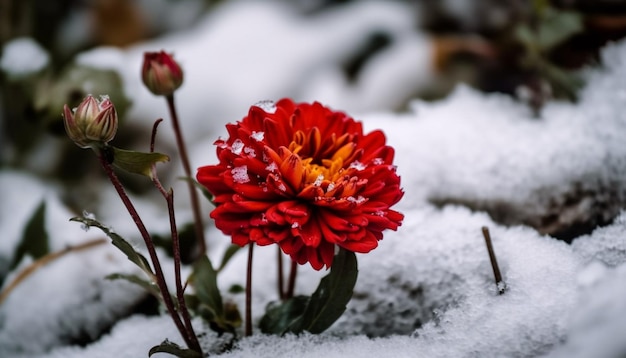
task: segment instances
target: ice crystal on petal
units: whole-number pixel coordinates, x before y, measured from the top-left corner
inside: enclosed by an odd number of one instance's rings
[[[312,184],[315,186],[319,186],[321,185],[323,180],[324,180],[324,177],[321,173],[316,179],[314,183]]]
[[[236,167],[231,170],[231,172],[233,176],[233,181],[240,184],[249,182],[250,180],[247,170],[247,166],[243,165],[245,166]]]
[[[269,164],[265,169],[270,172],[275,172],[278,168],[276,163],[274,162],[273,162]]]
[[[240,139],[236,139],[232,144],[231,146],[231,150],[234,154],[238,155],[241,154],[244,144]]]
[[[273,114],[275,113],[277,108],[275,102],[271,100],[262,100],[253,105],[257,107],[258,107],[265,111],[265,112],[269,114]]]
[[[244,153],[248,154],[251,157],[255,157],[256,155],[256,153],[254,149],[249,147],[244,147]]]
[[[263,141],[264,137],[264,132],[262,131],[256,132],[258,131],[252,131],[252,133],[250,137],[256,140],[257,141]]]
[[[359,170],[363,170],[367,167],[364,164],[358,161],[355,161],[351,163],[349,167],[352,168]]]
[[[355,198],[352,196],[346,198],[347,201],[352,203],[359,204],[360,204],[367,200],[362,196],[358,196],[358,198]]]

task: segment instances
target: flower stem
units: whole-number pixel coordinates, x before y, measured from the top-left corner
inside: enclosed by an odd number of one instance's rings
[[[247,271],[245,299],[245,336],[252,336],[252,315],[251,311],[252,295],[252,265],[253,251],[254,243],[250,241],[249,245],[248,258]]]
[[[492,268],[497,289],[500,295],[504,293],[506,289],[506,284],[503,282],[493,247],[490,235],[488,228],[483,226],[482,231],[484,237]]]
[[[284,300],[285,298],[284,286],[283,269],[283,260],[281,247],[277,246],[277,280],[277,285],[279,297],[279,299]]]
[[[197,191],[192,180],[191,169],[188,157],[185,143],[179,123],[173,95],[173,94],[166,96],[166,98],[176,139],[177,145],[187,180],[190,196],[194,220],[195,233],[199,252],[199,257],[206,253],[206,243],[204,233],[203,223]]]
[[[293,297],[297,272],[298,265],[296,261],[292,259],[291,264],[290,273],[288,281],[288,286],[287,290],[285,294],[285,299],[289,299]]]
[[[191,322],[191,318],[184,297],[184,290],[182,285],[181,272],[180,242],[177,230],[174,212],[174,202],[173,190],[171,189],[166,193],[158,180],[155,176],[153,180],[160,189],[159,190],[163,193],[167,203],[170,222],[170,228],[172,236],[172,241],[173,251],[176,293],[179,309],[185,325],[188,338],[192,345],[189,347],[198,352],[202,352],[201,348]]]
[[[115,173],[110,163],[107,159],[105,153],[101,150],[96,154],[105,172],[109,178],[138,229],[145,243],[155,270],[156,279],[156,283],[161,293],[165,305],[176,326],[186,343],[190,348],[194,349],[193,344],[189,339],[187,331],[180,318],[177,312],[169,292],[159,260],[152,239],[140,217],[125,191],[121,183]]]
[[[170,224],[170,229],[172,237],[172,242],[176,291],[176,295],[179,307],[184,323],[188,337],[193,346],[193,349],[202,354],[201,347],[199,343],[192,324],[190,315],[184,297],[184,289],[182,285],[181,270],[181,265],[180,242],[176,222],[174,208],[174,194],[172,189],[166,191],[158,177],[156,169],[156,165],[153,164],[151,168],[152,178],[153,183],[157,189],[162,195],[166,201],[167,205]],[[150,146],[150,153],[154,152],[155,141],[158,125],[163,121],[159,118],[153,125]]]

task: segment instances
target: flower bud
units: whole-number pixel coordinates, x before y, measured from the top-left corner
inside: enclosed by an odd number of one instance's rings
[[[174,93],[174,91],[180,87],[183,81],[183,73],[181,67],[174,60],[172,56],[162,51],[158,52],[145,52],[142,70],[142,79],[147,88],[154,94],[168,96]]]
[[[117,130],[118,124],[117,114],[114,106],[107,96],[101,96],[100,100],[95,99],[93,96],[89,95],[82,101],[78,107],[72,110],[65,104],[63,115],[65,128],[68,135],[78,146],[85,148],[102,145],[107,143],[114,138]]]

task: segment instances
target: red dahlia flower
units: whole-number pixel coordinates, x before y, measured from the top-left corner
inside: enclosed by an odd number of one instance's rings
[[[232,237],[233,243],[243,246],[252,242],[261,245],[278,244],[284,252],[301,265],[309,262],[316,271],[332,264],[336,245],[353,252],[366,253],[377,247],[384,229],[397,230],[404,216],[390,208],[404,196],[393,164],[394,150],[385,144],[386,138],[380,129],[364,135],[361,123],[341,112],[335,112],[317,102],[296,104],[291,99],[282,99],[278,103],[264,102],[251,107],[247,116],[239,123],[226,125],[230,138],[216,141],[219,164],[198,168],[197,178],[214,197],[215,208],[210,215],[219,229]]]

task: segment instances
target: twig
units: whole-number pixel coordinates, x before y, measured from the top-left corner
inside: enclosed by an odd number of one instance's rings
[[[2,304],[12,291],[23,281],[39,269],[44,266],[72,252],[76,252],[84,250],[106,243],[107,239],[102,238],[93,240],[77,245],[68,246],[62,250],[50,253],[41,257],[23,269],[5,288],[0,294],[0,304]]]
[[[506,291],[506,285],[503,281],[501,275],[493,247],[490,235],[488,228],[483,226],[482,231],[484,237],[492,268],[497,289],[500,295]]]

